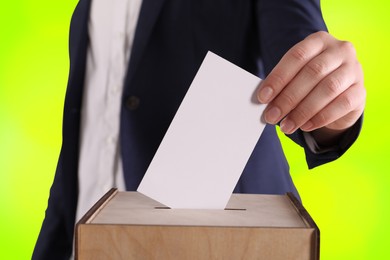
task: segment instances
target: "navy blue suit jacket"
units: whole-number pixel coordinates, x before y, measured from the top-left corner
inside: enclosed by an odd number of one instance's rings
[[[275,65],[287,50],[313,32],[326,29],[319,7],[319,0],[143,0],[124,88],[120,118],[120,139],[126,185],[128,190],[135,190],[140,182],[151,160],[203,59],[208,49],[254,74],[264,77]],[[33,255],[33,259],[66,259],[71,255],[78,192],[77,171],[78,164],[80,113],[86,62],[86,52],[88,45],[88,34],[87,25],[91,0],[80,0],[73,15],[70,30],[70,70],[63,117],[63,143],[53,185],[51,191],[45,218]],[[263,132],[234,192],[283,194],[290,191],[297,194],[289,173],[289,168],[274,127],[269,124]],[[304,148],[309,168],[337,159],[349,146],[347,145],[319,155],[311,152],[305,145],[300,131],[289,136]]]

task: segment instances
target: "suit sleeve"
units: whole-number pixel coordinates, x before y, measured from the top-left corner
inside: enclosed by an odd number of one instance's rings
[[[256,2],[257,32],[259,36],[260,48],[265,75],[268,75],[273,68],[287,51],[297,43],[301,41],[309,35],[318,31],[328,31],[322,16],[319,0],[260,0]],[[344,135],[338,145],[320,152],[316,152],[309,148],[301,130],[297,130],[294,134],[288,135],[293,141],[302,146],[305,152],[308,167],[312,168],[334,160],[338,158],[347,151],[349,147],[353,144],[359,135],[362,124],[362,116],[355,125],[348,131]]]
[[[63,174],[61,170],[62,162],[61,155],[58,163],[54,181],[50,191],[50,196],[47,209],[45,213],[45,218],[43,222],[41,230],[33,252],[32,259],[36,260],[53,259],[70,259],[72,245],[71,244],[72,238],[68,237],[68,233],[66,229],[65,218],[65,212],[62,184],[61,186]]]

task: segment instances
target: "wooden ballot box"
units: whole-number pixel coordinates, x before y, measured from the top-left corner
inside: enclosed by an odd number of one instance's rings
[[[294,259],[319,259],[319,231],[316,225],[309,215],[299,202],[292,194],[280,195],[263,195],[233,194],[225,210],[173,209],[166,208],[161,204],[137,192],[122,192],[112,189],[79,221],[76,227],[76,259],[181,259],[281,259],[285,260]]]

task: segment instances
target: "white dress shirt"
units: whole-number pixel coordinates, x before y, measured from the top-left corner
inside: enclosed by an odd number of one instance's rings
[[[142,0],[92,0],[88,27],[90,42],[87,52],[87,62],[81,118],[79,168],[78,176],[79,184],[79,193],[76,220],[77,222],[92,206],[100,198],[112,187],[116,187],[120,190],[125,190],[120,153],[119,140],[119,125],[121,100],[124,80]]]

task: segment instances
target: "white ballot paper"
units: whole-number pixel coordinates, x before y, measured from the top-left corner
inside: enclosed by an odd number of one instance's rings
[[[255,146],[265,126],[262,120],[262,115],[265,105],[258,102],[256,98],[256,90],[261,80],[257,77],[218,56],[214,53],[208,52],[155,155],[138,189],[139,192],[171,208],[181,209],[224,209]]]

